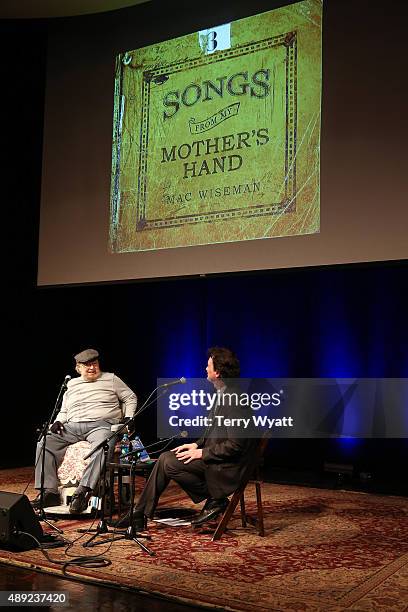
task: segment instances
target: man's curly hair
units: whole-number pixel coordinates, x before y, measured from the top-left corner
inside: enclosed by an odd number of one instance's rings
[[[207,357],[212,358],[215,371],[219,372],[221,378],[224,379],[238,378],[240,375],[240,363],[235,353],[229,349],[224,347],[211,347],[207,352]]]

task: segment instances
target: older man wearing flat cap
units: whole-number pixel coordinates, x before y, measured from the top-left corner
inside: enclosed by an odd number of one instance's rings
[[[95,349],[87,349],[75,355],[76,370],[80,376],[69,381],[63,399],[60,411],[50,429],[51,434],[47,435],[44,472],[44,507],[60,505],[57,470],[62,461],[68,446],[82,440],[91,442],[91,449],[98,445],[111,434],[111,426],[133,417],[138,400],[132,390],[115,374],[100,371],[99,354]],[[103,448],[91,455],[91,459],[73,496],[70,507],[71,513],[80,513],[86,509],[88,500],[99,481],[103,460]],[[41,482],[41,454],[42,441],[37,446],[35,487],[40,490]],[[40,493],[31,504],[37,509],[40,505]]]

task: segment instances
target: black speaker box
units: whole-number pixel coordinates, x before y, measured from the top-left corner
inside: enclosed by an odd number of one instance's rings
[[[43,536],[43,531],[38,519],[26,495],[9,492],[0,491],[0,548],[12,550],[28,550],[38,546],[34,539],[30,535],[40,541]]]

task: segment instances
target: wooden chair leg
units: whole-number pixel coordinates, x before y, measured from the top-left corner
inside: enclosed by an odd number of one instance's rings
[[[235,510],[236,507],[241,496],[241,491],[237,490],[233,495],[213,535],[212,541],[216,541],[220,539],[225,531],[228,523]]]
[[[109,505],[110,503],[109,515],[110,521],[112,521],[115,504],[115,500],[114,485],[115,472],[113,467],[109,467]]]
[[[244,493],[242,493],[240,497],[241,520],[242,527],[246,527],[247,525],[247,520],[245,504]]]
[[[119,467],[118,474],[118,515],[120,518],[122,511],[122,489],[123,485],[122,478],[122,471]]]
[[[263,510],[261,490],[261,484],[258,480],[255,484],[256,490],[257,509],[258,519],[258,523],[257,527],[258,529],[258,533],[261,537],[265,536],[264,521]]]
[[[261,491],[261,481],[255,481],[255,485],[257,508],[257,514],[256,518],[250,515],[246,515],[246,522],[257,529],[258,534],[263,537],[265,534],[263,509]]]

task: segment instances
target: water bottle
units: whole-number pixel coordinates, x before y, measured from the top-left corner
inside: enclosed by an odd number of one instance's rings
[[[121,441],[120,450],[120,455],[119,462],[122,463],[128,463],[130,458],[129,456],[124,456],[131,450],[131,446],[128,434],[124,433]]]
[[[145,448],[139,436],[135,434],[134,438],[131,443],[132,449],[134,451],[138,451],[136,455],[136,458],[137,462],[144,462],[150,460],[150,457]]]

